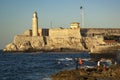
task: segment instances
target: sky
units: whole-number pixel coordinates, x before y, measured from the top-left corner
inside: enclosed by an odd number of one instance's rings
[[[24,33],[25,30],[33,28],[32,27],[32,16],[35,11],[37,12],[39,20],[39,28],[50,28],[52,22],[52,27],[55,28],[61,27],[68,28],[70,27],[70,23],[73,22],[77,22],[82,23],[80,6],[84,6],[83,7],[85,14],[84,13],[85,21],[85,28],[120,28],[120,0],[0,0],[0,49],[2,49],[9,43],[13,42],[14,38],[15,35],[19,35]],[[81,27],[81,24],[80,25]]]

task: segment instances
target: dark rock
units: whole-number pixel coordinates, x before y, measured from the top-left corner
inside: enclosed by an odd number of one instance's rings
[[[97,68],[96,67],[91,69],[88,68],[87,70],[83,69],[73,70],[71,70],[67,71],[69,70],[62,71],[56,74],[51,76],[53,80],[104,80],[102,79],[106,80],[110,80],[109,79],[113,80],[117,80],[120,79],[119,72],[120,74],[120,65],[112,65],[112,67],[111,65],[107,71],[103,71],[101,68],[102,71],[97,71]]]

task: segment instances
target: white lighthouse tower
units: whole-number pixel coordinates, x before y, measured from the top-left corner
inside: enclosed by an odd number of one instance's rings
[[[38,36],[38,21],[37,12],[34,12],[32,20],[32,36]]]

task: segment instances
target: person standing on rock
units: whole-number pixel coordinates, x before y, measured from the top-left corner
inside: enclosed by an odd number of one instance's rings
[[[80,69],[83,64],[83,62],[81,58],[79,58],[79,61]]]
[[[100,67],[100,61],[98,61],[97,64],[98,67]]]
[[[97,69],[99,72],[100,69],[100,65],[101,67],[100,62],[101,64],[100,60],[97,62]]]
[[[76,68],[76,70],[78,70],[79,64],[79,58],[75,58]]]

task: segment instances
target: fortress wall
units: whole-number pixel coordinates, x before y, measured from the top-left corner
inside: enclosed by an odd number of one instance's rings
[[[91,29],[87,29],[85,30],[87,34],[92,34],[93,33],[98,34],[102,34],[115,35],[119,35],[120,37],[120,29],[118,28],[107,28],[109,29],[105,28],[89,28]]]
[[[81,28],[74,29],[68,28],[70,29],[49,29],[49,36],[52,37],[70,37],[81,38],[80,29]]]
[[[78,29],[72,29],[68,30],[68,34],[70,37],[81,38],[80,28],[76,28]]]
[[[52,37],[68,37],[68,30],[66,29],[49,29],[49,36]]]
[[[58,49],[64,48],[62,49],[71,49],[80,50],[84,50],[84,46],[82,45],[81,40],[80,38],[70,37],[66,36],[68,37],[59,37],[61,36],[57,37],[43,36],[30,36],[22,35],[18,35],[14,37],[14,42],[13,42],[16,46],[18,51],[22,51],[27,50],[30,48],[31,49],[36,49],[40,50],[43,49],[47,50]]]
[[[96,34],[100,34],[105,35],[105,34],[116,35],[120,36],[120,29],[98,29],[94,28],[86,29],[88,28],[84,29],[81,29],[81,31],[80,31],[80,28],[74,29],[70,29],[71,28],[67,29],[41,29],[37,30],[39,31],[39,36],[31,36],[31,30],[27,30],[24,34],[25,35],[18,35],[14,37],[14,39],[13,43],[8,44],[4,49],[4,51],[20,51],[33,50],[31,49],[36,50],[52,50],[56,49],[61,50],[61,49],[65,50],[63,49],[85,50],[85,48],[89,50],[99,44],[104,44],[103,40],[103,36],[93,35],[95,36],[89,36],[82,38],[81,39],[81,34],[79,33],[83,32],[82,33],[89,35],[94,34],[92,33]],[[96,47],[96,50],[93,50],[93,52],[96,51],[97,49]]]
[[[116,52],[116,48],[118,47],[114,46],[111,46],[107,45],[109,46],[105,45],[107,46],[97,46],[93,48],[90,49],[90,52],[93,53],[115,53]],[[118,50],[117,49],[117,51],[118,51]]]
[[[24,35],[28,36],[32,36],[32,30],[29,29],[25,31],[24,34]]]
[[[104,42],[102,37],[99,37],[99,38],[95,36],[96,37],[86,37],[84,38],[84,42],[85,42],[87,47],[89,50],[97,45],[101,44],[105,44],[105,42]]]
[[[52,49],[53,48],[57,49],[66,48],[78,50],[84,50],[84,48],[82,44],[81,43],[81,39],[80,38],[76,38],[68,37],[60,38],[56,37],[58,38],[54,37],[46,37],[47,39],[47,46],[48,46]]]
[[[30,36],[20,35],[18,35],[14,37],[14,43],[17,47],[19,49],[22,47],[26,46],[27,47],[28,46],[32,48],[39,49],[43,47],[44,46],[44,42],[43,37],[37,36],[32,37]]]

